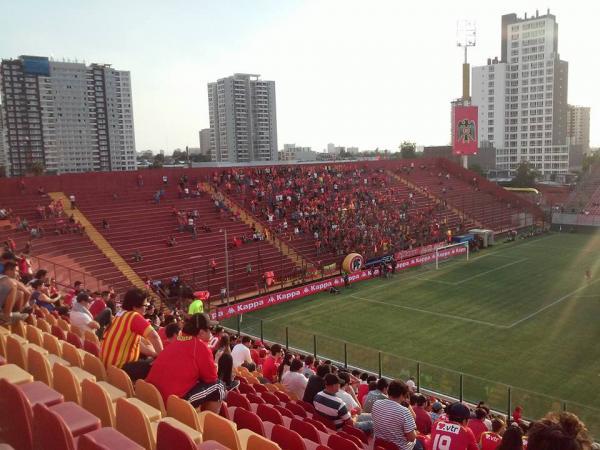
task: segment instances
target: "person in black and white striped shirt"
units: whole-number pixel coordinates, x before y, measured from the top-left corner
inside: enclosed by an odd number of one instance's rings
[[[344,423],[352,424],[351,416],[344,401],[338,397],[336,395],[340,387],[340,381],[337,375],[330,373],[324,377],[325,385],[324,390],[316,394],[313,400],[313,404],[318,414],[332,421],[338,429],[343,427]]]
[[[379,438],[396,444],[399,450],[411,450],[415,448],[416,432],[416,424],[414,418],[414,413],[410,408],[408,401],[410,395],[409,389],[405,383],[399,380],[394,380],[389,384],[387,393],[389,398],[375,401],[372,408],[373,429],[375,438]]]

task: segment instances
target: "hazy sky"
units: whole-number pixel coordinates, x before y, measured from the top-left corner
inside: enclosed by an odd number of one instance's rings
[[[443,145],[449,143],[450,100],[461,95],[461,52],[456,46],[456,21],[469,18],[477,23],[477,45],[470,53],[471,64],[480,65],[500,53],[500,15],[506,13],[545,13],[548,6],[559,22],[559,53],[569,64],[569,103],[592,106],[591,145],[600,145],[600,89],[598,85],[600,41],[596,34],[599,27],[600,1],[569,0],[537,2],[528,0],[479,1],[323,0],[308,1],[272,0],[205,1],[201,0],[101,0],[0,0],[0,58],[29,54],[113,64],[115,68],[131,71],[137,149],[170,150],[177,147],[198,146],[198,131],[208,126],[207,82],[238,72],[256,73],[276,82],[279,148],[288,142],[321,150],[328,142],[365,149],[380,148],[396,149],[402,140],[414,140],[419,145]]]

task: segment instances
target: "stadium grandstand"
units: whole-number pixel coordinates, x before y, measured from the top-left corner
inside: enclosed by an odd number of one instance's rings
[[[554,411],[543,417],[527,415],[528,405],[509,404],[503,411],[483,398],[469,404],[461,395],[455,396],[424,386],[419,373],[383,373],[379,371],[350,366],[347,361],[329,359],[314,349],[294,348],[285,340],[241,333],[242,314],[235,314],[235,306],[270,301],[296,287],[333,294],[366,276],[372,284],[393,276],[401,267],[481,250],[494,240],[534,237],[548,229],[543,212],[534,204],[447,160],[421,158],[412,160],[358,162],[230,168],[161,169],[130,173],[90,173],[0,180],[0,239],[3,243],[0,284],[0,406],[5,413],[0,418],[0,441],[15,449],[148,449],[315,450],[457,449],[496,448],[502,440],[515,439],[533,449],[551,448],[548,443],[559,440],[568,448],[591,448],[592,442],[584,423],[569,411]],[[237,317],[237,330],[212,320],[224,317]],[[454,287],[463,282],[437,281]]]

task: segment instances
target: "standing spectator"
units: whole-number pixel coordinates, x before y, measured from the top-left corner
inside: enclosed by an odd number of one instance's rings
[[[371,413],[373,405],[375,401],[388,398],[387,394],[388,388],[388,383],[386,379],[380,378],[376,383],[376,388],[368,392],[363,401],[363,413]]]
[[[147,301],[145,292],[139,289],[133,288],[125,293],[122,305],[122,310],[115,318],[105,334],[102,344],[100,357],[106,366],[113,365],[124,370],[134,381],[141,378],[145,378],[150,369],[151,359],[140,359],[140,352],[147,356],[156,357],[163,349],[162,343],[157,333],[144,317],[146,310],[150,305]],[[142,350],[141,337],[149,341],[151,347],[145,346]]]
[[[496,448],[499,450],[523,450],[524,447],[523,442],[523,432],[519,426],[514,424],[507,428],[503,435],[499,444]],[[554,447],[552,447],[545,447],[550,449]]]
[[[329,373],[324,377],[325,388],[316,394],[312,402],[318,414],[331,421],[334,423],[337,429],[341,428],[346,424],[352,424],[351,416],[343,400],[337,397],[336,394],[340,387],[340,381],[336,374]]]
[[[296,398],[301,399],[303,398],[306,387],[308,381],[304,375],[299,371],[303,368],[303,363],[298,359],[294,359],[290,366],[290,370],[282,378],[282,383],[287,390],[288,391],[296,396]]]
[[[13,261],[7,261],[3,263],[3,272],[0,276],[0,305],[1,311],[0,320],[0,324],[5,324],[12,323],[18,320],[24,320],[29,316],[26,314],[22,314],[18,312],[13,312],[15,306],[20,309],[16,299],[18,289],[16,283],[16,263]]]
[[[427,412],[425,408],[427,404],[427,399],[424,395],[420,394],[416,394],[415,403],[413,410],[415,414],[415,421],[417,429],[420,433],[425,435],[430,434],[432,426],[432,419],[428,412]]]
[[[249,370],[253,372],[256,368],[251,357],[250,348],[252,341],[249,336],[245,336],[241,338],[241,342],[235,345],[232,351],[233,365],[233,369],[237,368],[241,366],[245,367]]]
[[[480,442],[480,438],[483,433],[489,431],[484,421],[487,415],[487,411],[482,408],[477,408],[475,411],[475,417],[470,419],[469,420],[467,425],[471,430],[475,436],[476,442]]]
[[[518,423],[521,421],[522,417],[522,407],[520,406],[516,406],[514,411],[513,412],[513,421]]]
[[[469,408],[461,403],[457,402],[447,406],[446,413],[448,417],[448,422],[439,421],[434,424],[431,435],[432,445],[432,450],[478,450],[477,442],[471,430],[466,425],[470,417],[470,412]]]
[[[262,370],[263,376],[268,382],[273,383],[277,382],[277,376],[279,365],[281,364],[282,354],[282,349],[281,345],[277,344],[273,344],[270,349],[270,353],[264,361],[263,363]]]
[[[374,437],[382,439],[393,443],[397,446],[399,450],[410,450],[416,447],[415,443],[416,439],[416,426],[413,413],[410,406],[407,402],[410,394],[408,386],[402,381],[398,380],[393,380],[388,387],[388,394],[389,398],[376,401],[373,406],[372,414]]]
[[[182,335],[162,352],[153,363],[147,378],[147,381],[157,387],[165,402],[170,395],[175,395],[189,401],[197,409],[208,410],[218,414],[226,391],[222,382],[218,379],[217,372],[212,353],[208,347],[207,343],[210,337],[210,322],[207,314],[195,314],[186,319],[182,331]]]
[[[316,374],[309,377],[305,391],[302,400],[309,403],[312,403],[314,398],[317,393],[321,391],[325,387],[325,383],[324,379],[326,375],[330,373],[330,365],[322,364],[317,367]]]
[[[69,198],[71,206],[71,209],[76,209],[77,207],[76,202],[76,198],[74,194],[70,194]]]
[[[566,412],[557,413],[551,412],[542,419],[533,423],[528,433],[528,450],[562,450],[579,449],[586,450],[592,448],[592,442],[585,426],[576,415]]]
[[[496,450],[500,444],[502,440],[502,436],[506,428],[504,421],[496,418],[492,420],[492,426],[491,431],[487,431],[482,434],[480,440],[480,444],[481,450]]]

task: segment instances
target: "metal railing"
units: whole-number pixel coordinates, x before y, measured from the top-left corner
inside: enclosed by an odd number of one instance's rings
[[[49,278],[54,279],[57,285],[63,287],[72,287],[76,281],[81,281],[84,287],[93,291],[100,291],[108,286],[103,281],[83,271],[77,270],[42,257],[36,256],[29,256],[34,271],[41,269],[47,270]]]
[[[347,368],[356,368],[386,377],[406,380],[413,376],[419,390],[449,399],[454,399],[474,404],[482,400],[494,410],[510,416],[516,405],[522,406],[527,419],[539,419],[550,411],[570,411],[577,415],[587,426],[593,437],[600,438],[600,408],[550,396],[519,387],[491,380],[435,365],[392,354],[332,337],[314,334],[304,330],[280,325],[271,321],[242,316],[238,316],[221,322],[224,326],[240,334],[247,334],[264,341],[281,343],[287,349],[313,355],[322,359],[329,359]]]

